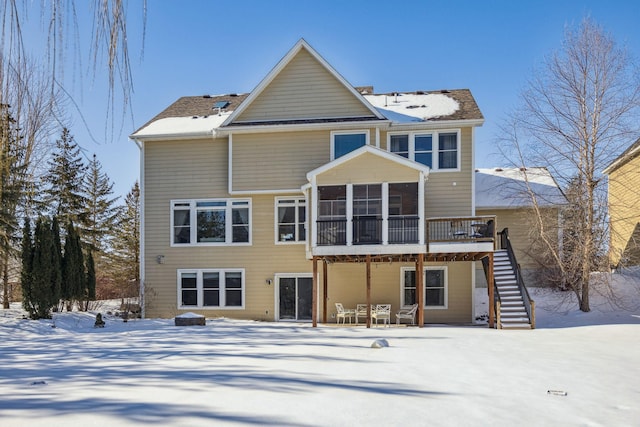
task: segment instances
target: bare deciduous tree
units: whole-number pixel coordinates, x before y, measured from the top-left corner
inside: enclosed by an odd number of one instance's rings
[[[567,28],[561,49],[549,56],[533,75],[521,97],[522,104],[508,119],[502,128],[501,147],[507,159],[517,166],[546,165],[564,190],[569,200],[569,206],[562,223],[562,245],[557,245],[557,239],[544,239],[547,251],[544,255],[558,273],[562,285],[576,294],[581,311],[589,311],[589,281],[591,273],[601,269],[606,262],[606,184],[602,171],[638,134],[638,110],[640,106],[640,83],[638,71],[626,50],[617,46],[615,40],[591,19],[585,18],[577,28]],[[543,237],[544,219],[538,215],[537,226]]]

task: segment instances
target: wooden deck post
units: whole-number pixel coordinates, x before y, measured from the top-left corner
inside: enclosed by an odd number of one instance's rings
[[[328,279],[327,272],[328,270],[327,265],[327,261],[323,259],[323,316],[322,321],[323,323],[327,323],[327,313],[328,293]]]
[[[488,299],[489,299],[489,327],[494,329],[495,323],[495,304],[494,297],[495,299],[494,290],[494,255],[492,251],[488,255],[489,260],[488,264],[487,275]]]
[[[424,254],[419,253],[416,262],[416,303],[418,303],[418,326],[422,328],[424,325],[424,285],[423,281],[424,259]]]
[[[317,267],[318,258],[314,256],[312,260],[313,264],[313,269],[312,292],[312,327],[317,327],[317,306],[318,274],[318,265]]]
[[[366,294],[367,312],[367,316],[366,327],[369,328],[371,327],[371,274],[370,269],[371,261],[371,257],[368,253],[366,256]]]

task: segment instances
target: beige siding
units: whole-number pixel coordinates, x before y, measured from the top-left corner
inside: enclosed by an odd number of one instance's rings
[[[397,182],[417,182],[419,178],[419,172],[406,166],[397,163],[385,158],[369,153],[364,153],[356,158],[335,167],[317,176],[317,181],[318,185],[337,185],[349,183],[357,184],[366,183]]]
[[[472,292],[472,265],[468,262],[447,263],[448,287],[448,309],[425,309],[425,323],[467,323],[473,321]],[[341,264],[331,264],[328,268],[328,312],[330,317],[336,312],[335,303],[341,303],[348,308],[355,308],[358,303],[366,303],[366,264]],[[371,304],[383,304],[390,303],[392,307],[392,322],[396,322],[394,314],[400,309],[402,288],[402,267],[415,268],[415,264],[403,263],[385,264],[375,264],[371,264]],[[441,266],[434,263],[425,263],[425,266]]]
[[[429,178],[426,184],[426,193],[425,200],[427,217],[468,216],[472,214],[472,196],[473,192],[472,185],[473,174],[472,161],[472,128],[463,128],[461,131],[461,165],[460,172],[436,171],[430,173]]]
[[[314,131],[312,132],[292,132],[257,134],[239,134],[232,137],[232,166],[233,191],[262,190],[281,190],[296,189],[307,183],[306,173],[328,162],[330,157],[330,131]]]
[[[538,228],[532,209],[477,209],[476,215],[496,215],[496,233],[508,228],[509,237],[515,252],[516,258],[525,276],[525,285],[530,286],[538,286],[544,284],[535,282],[533,271],[540,268],[544,261],[542,255],[549,252],[539,238]],[[559,233],[558,212],[557,208],[549,208],[542,211],[544,217],[545,229],[551,239],[558,245],[560,237]],[[486,287],[486,281],[483,276],[482,263],[477,263],[479,283]]]
[[[276,273],[311,273],[312,263],[305,258],[305,248],[303,244],[275,245],[274,222],[274,206],[275,200],[273,196],[252,197],[252,246],[184,247],[170,247],[169,200],[159,208],[159,215],[146,219],[147,246],[145,247],[147,312],[147,317],[171,317],[186,310],[177,310],[177,269],[227,268],[245,268],[245,310],[187,310],[202,313],[208,317],[222,316],[255,319],[274,320],[275,312],[275,283],[267,286],[266,279],[273,279]],[[165,255],[164,264],[157,264],[155,259],[158,254]]]
[[[640,186],[640,157],[636,157],[627,163],[612,172],[609,177],[609,199],[610,233],[610,261],[612,265],[640,265],[640,236],[638,228],[640,221],[640,198],[638,194]]]
[[[374,115],[360,101],[307,51],[303,48],[249,106],[245,111],[236,118],[235,122],[246,122],[297,119],[351,117],[370,117]]]

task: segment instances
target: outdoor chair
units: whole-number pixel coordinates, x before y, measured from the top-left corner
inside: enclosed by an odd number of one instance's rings
[[[346,320],[346,318],[349,318],[349,322],[352,323],[353,319],[357,312],[353,309],[346,309],[344,308],[342,303],[335,303],[336,309],[337,311],[336,320],[338,324],[340,323],[340,319],[342,319],[342,324],[345,324]]]
[[[411,325],[415,325],[416,324],[415,319],[418,306],[418,304],[413,304],[410,308],[404,309],[399,310],[396,314],[396,321],[397,325],[400,325],[402,319],[411,320]]]
[[[360,323],[359,322],[359,318],[362,317],[366,320],[367,316],[368,304],[358,304],[356,305],[355,316],[356,324]]]
[[[378,324],[378,320],[382,320],[385,325],[390,326],[390,318],[391,304],[377,304],[372,312],[371,316],[375,321],[376,325]]]

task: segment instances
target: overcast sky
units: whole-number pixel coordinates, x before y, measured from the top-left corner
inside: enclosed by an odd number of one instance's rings
[[[181,96],[250,92],[299,39],[303,38],[354,86],[372,85],[377,92],[470,88],[485,118],[485,125],[476,132],[476,167],[502,166],[493,144],[500,122],[517,103],[521,89],[545,56],[560,48],[566,25],[575,26],[586,16],[590,16],[612,34],[620,44],[626,44],[633,55],[640,58],[640,2],[635,0],[573,1],[486,0],[482,1],[339,1],[265,0],[243,1],[149,1],[143,51],[142,46],[142,0],[130,0],[128,4],[129,43],[134,85],[131,115],[125,116],[121,134],[113,138],[106,136],[105,114],[107,102],[105,77],[100,71],[94,79],[90,73],[66,72],[74,99],[83,113],[87,126],[75,115],[70,129],[89,157],[95,152],[115,185],[116,194],[126,194],[139,176],[139,149],[126,137]],[[81,51],[88,49],[92,11],[78,9]],[[27,40],[33,52],[38,53],[37,45],[46,43],[46,32],[31,30]],[[90,61],[86,51],[78,68],[82,71],[88,68]],[[38,15],[33,12],[30,16],[39,25]],[[117,103],[117,120],[121,119],[121,109]],[[69,53],[66,58],[71,62],[75,57]]]

